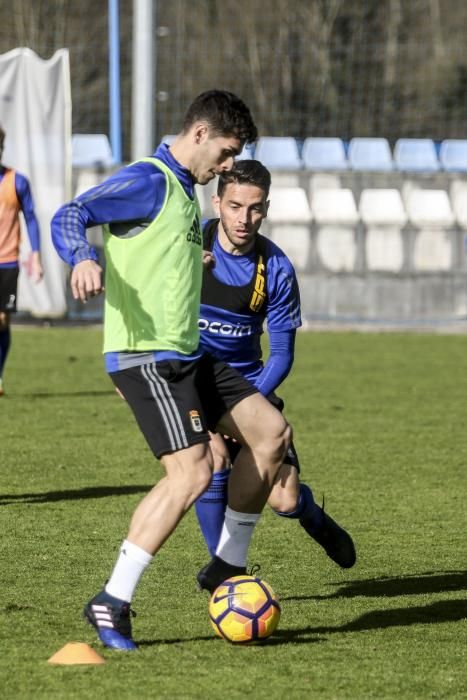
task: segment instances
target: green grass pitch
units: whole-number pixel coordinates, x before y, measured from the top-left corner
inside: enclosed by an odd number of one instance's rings
[[[207,616],[207,597],[195,590],[195,574],[208,558],[191,511],[146,572],[135,598],[134,634],[141,647],[134,655],[103,651],[81,616],[83,605],[101,586],[111,570],[133,508],[161,473],[136,427],[126,405],[116,397],[100,356],[101,334],[99,328],[15,328],[5,382],[8,395],[0,401],[0,686],[3,699],[93,698],[274,699],[467,698],[467,510],[466,506],[467,432],[467,337],[422,334],[299,333],[294,370],[281,389],[302,463],[302,475],[319,500],[325,493],[327,511],[349,528],[356,541],[359,563],[349,572],[335,566],[297,524],[266,511],[255,532],[249,563],[261,563],[261,574],[281,597],[282,617],[277,633],[263,646],[235,647],[215,637]],[[108,661],[102,666],[50,666],[46,660],[69,641],[88,642]]]

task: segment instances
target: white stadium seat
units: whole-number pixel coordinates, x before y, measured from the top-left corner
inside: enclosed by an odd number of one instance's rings
[[[467,228],[467,181],[455,180],[450,184],[450,198],[452,205],[454,215],[457,221],[462,228]]]
[[[448,194],[445,190],[437,189],[420,189],[416,188],[410,190],[407,196],[406,205],[408,216],[410,221],[413,225],[422,227],[427,226],[431,226],[448,227],[454,225],[454,214],[452,210]]]
[[[314,190],[311,205],[311,210],[315,224],[316,236],[316,247],[319,258],[324,268],[336,272],[350,272],[356,269],[357,256],[356,225],[360,221],[353,193],[349,188],[327,188]]]
[[[371,271],[384,271],[396,273],[402,269],[404,261],[403,227],[407,221],[407,217],[400,192],[396,189],[364,189],[361,194],[359,206],[360,215],[366,229],[365,244],[365,251],[367,268]]]
[[[410,223],[416,228],[413,255],[413,262],[415,270],[425,272],[445,272],[451,269],[454,258],[451,228],[455,222],[454,214],[446,191],[437,189],[415,189],[408,191],[406,202],[407,211]]]
[[[278,222],[309,222],[311,219],[311,212],[305,190],[299,187],[273,187],[271,189],[269,198],[270,204],[268,215],[269,220],[273,223]]]
[[[314,190],[311,202],[311,209],[313,217],[318,223],[337,223],[356,224],[359,218],[354,196],[352,190],[345,188],[324,188]]]
[[[400,191],[396,189],[373,189],[369,188],[362,190],[359,206],[360,215],[364,223],[368,225],[396,225],[403,226],[407,221],[407,216],[401,196]]]
[[[197,184],[195,188],[202,216],[211,216],[211,203],[209,197],[206,197],[205,187]]]
[[[303,271],[307,265],[310,247],[310,230],[311,212],[305,191],[299,187],[273,187],[270,192],[270,206],[267,218],[262,228],[263,233],[267,234],[286,254],[290,259],[297,271]]]
[[[85,168],[100,167],[111,167],[114,163],[111,149],[108,137],[104,134],[72,134],[72,166]]]

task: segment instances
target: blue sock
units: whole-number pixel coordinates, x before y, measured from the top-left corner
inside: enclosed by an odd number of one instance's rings
[[[323,522],[322,509],[315,503],[311,489],[306,484],[300,483],[300,491],[296,509],[289,512],[285,512],[275,511],[276,514],[282,517],[294,519],[306,520],[313,530],[314,529],[319,530]]]
[[[0,331],[0,378],[3,374],[3,370],[10,345],[11,337],[10,330],[9,326],[4,329]]]
[[[195,507],[196,513],[201,530],[211,556],[215,555],[216,549],[221,535],[228,498],[228,483],[230,470],[224,470],[213,474],[210,486],[195,502]]]

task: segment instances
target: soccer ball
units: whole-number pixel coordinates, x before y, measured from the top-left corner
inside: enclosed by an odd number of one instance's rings
[[[210,621],[217,635],[233,643],[246,643],[263,640],[270,636],[275,631],[280,618],[281,610],[278,600],[271,587],[264,581],[253,576],[243,575],[226,579],[212,594],[209,604]]]

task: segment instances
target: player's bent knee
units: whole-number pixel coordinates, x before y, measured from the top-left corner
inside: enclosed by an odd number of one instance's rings
[[[268,505],[275,511],[279,513],[291,513],[296,510],[297,506],[298,496],[296,492],[284,488],[279,485],[273,487],[268,500]]]
[[[211,469],[206,469],[202,467],[194,473],[191,473],[188,479],[179,484],[179,494],[184,494],[186,501],[192,503],[197,499],[208,489],[211,482],[212,474]]]
[[[209,469],[209,472],[200,473],[196,479],[191,482],[190,487],[191,485],[190,492],[194,501],[205,492],[209,488],[211,481],[212,473]]]
[[[218,453],[219,452],[212,451],[213,463],[213,472],[219,472],[224,471],[230,467],[230,462],[225,456]]]
[[[271,451],[273,459],[282,459],[286,453],[292,439],[292,429],[282,416],[280,416],[281,420],[274,428],[274,430],[270,431],[266,439],[267,448]]]

